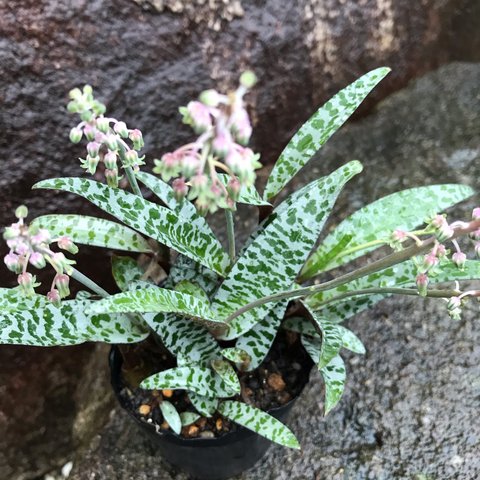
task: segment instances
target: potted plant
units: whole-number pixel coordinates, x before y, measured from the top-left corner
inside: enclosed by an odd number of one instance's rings
[[[18,288],[0,290],[0,339],[1,343],[49,346],[98,341],[119,345],[111,350],[112,385],[122,406],[155,438],[167,460],[198,478],[227,478],[252,465],[262,456],[271,441],[292,448],[301,448],[293,433],[281,422],[308,380],[310,368],[315,363],[325,382],[325,414],[335,407],[343,392],[346,375],[341,350],[365,353],[363,344],[342,322],[393,293],[443,298],[452,319],[459,319],[463,302],[480,295],[478,290],[462,290],[457,281],[480,278],[479,261],[467,260],[460,237],[473,239],[475,254],[480,252],[480,208],[474,209],[471,220],[450,222],[440,212],[472,195],[470,187],[452,184],[413,188],[384,197],[358,210],[335,227],[315,246],[342,187],[363,168],[356,160],[276,201],[281,190],[345,121],[390,70],[381,67],[360,78],[333,97],[305,123],[286,146],[268,179],[262,196],[255,187],[255,170],[260,167],[259,158],[247,145],[252,129],[243,99],[257,79],[250,71],[241,75],[239,88],[226,95],[210,89],[180,110],[185,123],[193,127],[198,138],[155,161],[154,175],[139,170],[144,163],[142,132],[105,115],[105,106],[95,99],[90,86],[70,91],[69,111],[80,114],[80,123],[69,132],[72,142],[89,141],[82,167],[90,174],[107,179],[106,183],[85,178],[59,178],[42,181],[34,186],[78,194],[121,222],[76,215],[46,215],[26,224],[27,210],[23,205],[16,210],[17,221],[3,232],[11,252],[5,258],[6,267],[18,275]],[[111,294],[74,268],[74,262],[62,252],[77,253],[79,243],[139,254],[139,258],[114,255],[111,271],[121,293]],[[236,242],[233,213],[239,203],[259,208],[260,222],[240,249]],[[36,293],[37,281],[28,269],[54,268],[53,280],[46,296]],[[224,210],[227,246],[226,250],[210,228],[208,215]],[[87,288],[68,300],[70,277]],[[367,254],[376,249],[375,260]],[[143,198],[146,191],[154,200]]]

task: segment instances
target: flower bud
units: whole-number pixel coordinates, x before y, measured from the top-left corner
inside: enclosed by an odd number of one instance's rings
[[[94,117],[93,118],[93,113],[89,110],[85,110],[80,113],[80,119],[85,122],[90,122]]]
[[[109,130],[109,122],[107,118],[103,117],[100,117],[96,119],[96,126],[99,131],[105,134],[107,134]]]
[[[22,205],[18,207],[17,208],[15,211],[15,216],[19,219],[23,219],[27,217],[28,215],[28,208],[24,205]]]
[[[59,272],[63,272],[67,267],[68,269],[68,262],[64,254],[60,252],[56,252],[50,257],[50,261],[55,270]]]
[[[238,143],[242,145],[246,145],[251,137],[252,131],[252,127],[248,115],[247,111],[243,108],[238,108],[232,116],[232,132],[234,136]]]
[[[256,83],[257,82],[257,78],[253,71],[246,71],[241,74],[240,79],[240,83],[243,87],[248,88],[248,89],[253,87]]]
[[[198,169],[200,165],[200,160],[195,154],[189,153],[181,158],[181,168],[182,172],[185,177],[190,177],[196,173],[197,173]]]
[[[14,248],[16,253],[22,256],[24,256],[30,253],[31,249],[28,243],[22,239],[21,240],[20,238],[16,240],[15,246]]]
[[[230,133],[225,129],[219,129],[219,130],[212,143],[213,150],[216,155],[221,158],[225,157],[228,153],[232,147],[232,139]]]
[[[470,238],[477,241],[480,240],[480,229],[477,229],[469,234]]]
[[[428,270],[434,267],[439,263],[439,259],[432,253],[428,253],[430,254],[425,255],[423,261],[423,266],[425,270]]]
[[[62,237],[58,239],[57,244],[60,249],[68,251],[70,253],[74,254],[78,253],[79,249],[78,248],[70,238],[66,236],[62,236]]]
[[[450,238],[454,235],[454,230],[449,226],[447,221],[443,215],[436,215],[429,225],[433,226],[435,229],[435,235],[438,241],[442,242]]]
[[[95,139],[97,131],[95,127],[88,123],[84,126],[83,134],[84,133],[88,141],[92,141]]]
[[[123,138],[128,138],[129,136],[129,132],[126,124],[124,124],[126,123],[121,121],[114,124],[114,131],[118,134]]]
[[[462,252],[455,252],[452,256],[452,260],[460,270],[463,270],[465,265],[466,259],[466,255]]]
[[[103,160],[104,163],[106,168],[110,170],[118,168],[117,167],[117,153],[114,151],[110,151],[110,150],[104,155]]]
[[[461,308],[461,299],[458,297],[451,297],[448,302],[447,305],[447,310],[450,317],[454,320],[460,320],[462,311]]]
[[[21,261],[19,256],[11,252],[4,257],[4,262],[7,268],[11,271],[18,274],[22,271],[23,267],[23,265]]]
[[[479,257],[480,259],[480,242],[474,242],[474,247],[475,253],[478,259]]]
[[[179,202],[180,202],[185,198],[188,193],[188,187],[185,182],[185,179],[183,177],[175,179],[172,183],[172,188],[174,192],[175,199]]]
[[[64,298],[70,295],[69,284],[69,279],[68,275],[62,274],[57,274],[54,279],[54,283],[58,290],[60,297],[60,298]]]
[[[71,129],[69,136],[71,142],[75,144],[79,143],[81,141],[82,137],[82,131],[80,128],[76,127],[75,127]]]
[[[114,134],[107,134],[104,141],[108,149],[111,150],[116,151],[118,148],[118,140],[116,135]]]
[[[426,296],[427,294],[427,289],[429,281],[427,274],[423,273],[419,273],[416,278],[416,284],[420,295],[422,296]]]
[[[136,129],[129,131],[129,137],[132,142],[133,142],[134,148],[137,151],[142,149],[144,145],[144,142],[142,134],[140,130]]]
[[[138,164],[139,159],[138,158],[138,153],[134,150],[129,150],[125,153],[123,163],[124,168],[125,167],[133,167]]]
[[[196,101],[191,101],[187,106],[187,110],[191,121],[192,126],[197,133],[202,133],[212,126],[212,121],[208,107],[200,102]]]
[[[441,258],[445,256],[447,254],[447,250],[445,246],[443,244],[439,244],[436,249],[436,253],[437,257]]]
[[[100,157],[87,155],[86,159],[82,165],[90,174],[94,175],[96,172],[97,167],[100,160]]]
[[[213,89],[209,89],[202,92],[199,97],[200,102],[207,106],[212,107],[217,107],[220,101],[221,97],[221,96],[217,91]]]
[[[241,185],[237,177],[231,177],[226,187],[229,194],[232,200],[237,201],[240,193],[241,187]]]
[[[40,229],[37,233],[30,238],[30,242],[35,246],[41,246],[42,244],[46,244],[50,243],[51,239],[51,237],[49,231],[45,229]]]
[[[93,96],[93,89],[89,84],[85,84],[83,88],[83,94],[89,98]]]
[[[87,151],[90,156],[94,157],[98,156],[99,150],[101,145],[97,142],[93,141],[87,144]]]
[[[77,100],[81,98],[82,97],[82,93],[80,89],[79,88],[75,88],[71,90],[70,89],[68,96],[73,100]]]
[[[115,169],[106,169],[105,172],[105,176],[107,181],[107,185],[112,188],[118,188],[119,179],[118,175],[118,171],[115,167]]]
[[[472,220],[480,220],[480,207],[477,207],[473,209],[472,214]]]
[[[41,269],[45,267],[46,266],[46,262],[44,257],[41,253],[37,252],[33,252],[30,256],[29,259],[29,263],[35,267],[36,268]]]
[[[61,305],[61,298],[60,294],[58,290],[54,288],[52,288],[47,294],[47,300],[49,301],[57,307]]]
[[[17,280],[19,285],[26,296],[29,297],[33,296],[35,292],[34,289],[34,277],[29,272],[25,272],[18,275]]]

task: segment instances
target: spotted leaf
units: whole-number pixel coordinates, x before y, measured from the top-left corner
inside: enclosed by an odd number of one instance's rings
[[[208,368],[197,366],[195,367],[187,366],[169,369],[159,373],[154,374],[142,381],[140,387],[146,389],[173,389],[171,390],[184,389],[208,397],[232,397],[235,393],[214,371]]]
[[[350,330],[340,325],[336,325],[337,328],[341,336],[342,342],[342,347],[355,353],[362,354],[366,353],[365,347],[360,339]]]
[[[37,183],[34,188],[56,189],[78,194],[134,229],[170,247],[202,264],[222,275],[229,265],[229,257],[202,217],[198,216],[196,213],[189,216],[178,213],[125,191],[111,188],[105,185],[88,179],[66,178],[58,178]]]
[[[276,163],[268,179],[264,194],[265,200],[272,199],[291,179],[312,157],[329,138],[342,126],[379,82],[389,73],[390,69],[386,68],[379,68],[366,74],[338,93],[314,114],[296,133],[284,149]]]
[[[283,424],[278,420],[267,413],[261,410],[241,402],[233,401],[224,401],[219,404],[218,410],[223,416],[248,429],[253,431],[262,436],[274,442],[287,447],[297,449],[301,449],[298,441],[290,429]]]
[[[189,398],[194,408],[203,416],[207,417],[211,417],[217,410],[219,401],[218,398],[211,398],[201,395],[196,394],[192,392],[188,392]]]
[[[181,434],[182,422],[181,417],[176,409],[173,404],[167,401],[162,401],[159,406],[165,421],[166,421],[172,430],[177,434]]]
[[[236,373],[234,369],[230,363],[223,360],[217,359],[210,362],[213,369],[222,379],[227,386],[236,394],[240,394],[241,389],[240,382]]]
[[[198,414],[194,412],[186,411],[188,412],[184,412],[180,413],[181,424],[182,426],[186,426],[190,425],[194,423],[199,419],[202,417]]]
[[[121,293],[92,303],[89,309],[91,313],[159,313],[159,312],[180,314],[198,322],[215,326],[224,325],[223,321],[217,320],[208,303],[194,296],[179,292],[158,287],[150,287]]]
[[[325,239],[314,253],[310,256],[301,272],[301,276],[304,280],[348,262],[382,245],[373,242],[380,240],[388,243],[392,232],[397,229],[409,231],[424,223],[429,214],[436,214],[453,205],[466,199],[474,193],[470,187],[462,185],[448,184],[414,188],[395,193],[382,198],[360,209],[339,224]]]
[[[247,353],[250,358],[247,370],[249,371],[258,367],[263,361],[268,353],[275,338],[280,324],[288,304],[288,299],[276,304],[272,311],[268,313],[266,317],[258,322],[252,329],[237,339],[236,347]]]
[[[346,379],[346,372],[343,360],[338,354],[325,366],[319,369],[325,384],[325,415],[327,415],[339,402],[344,391]],[[321,342],[320,338],[313,338],[302,335],[302,342],[307,352],[313,360],[315,364],[319,365],[321,349]]]
[[[32,223],[49,231],[53,238],[58,237],[67,236],[75,243],[126,251],[137,252],[151,252],[152,250],[145,238],[135,231],[123,225],[104,219],[80,215],[64,215],[56,214],[54,215],[47,215],[36,218]]]
[[[286,319],[282,322],[282,328],[295,332],[306,335],[311,336],[317,336],[319,335],[317,330],[313,324],[311,320],[301,317],[293,316],[295,317],[290,317]]]
[[[212,302],[212,308],[220,318],[225,319],[239,308],[253,301],[291,287],[309,252],[313,246],[340,191],[345,183],[362,170],[361,163],[354,161],[340,168],[328,176],[313,182],[292,195],[276,208],[269,221],[264,224],[233,267],[219,288]],[[248,331],[267,315],[274,305],[266,304],[249,311],[230,321],[228,330],[221,338],[228,339],[236,338]]]
[[[220,347],[208,330],[203,326],[193,322],[189,319],[172,313],[160,313],[155,315],[147,314],[143,317],[150,327],[158,334],[166,348],[176,357],[180,356],[185,364],[196,363],[206,365],[212,359],[220,357]]]
[[[29,299],[18,300],[6,289],[0,289],[0,304],[2,308],[0,315],[0,343],[9,344],[42,346],[73,345],[91,341],[97,341],[109,343],[132,343],[144,340],[148,335],[148,330],[144,324],[136,322],[125,315],[113,314],[86,314],[85,312],[93,302],[86,300],[69,300],[63,301],[60,307],[56,307],[39,294]]]
[[[128,290],[130,285],[134,282],[141,280],[144,272],[140,267],[135,259],[127,256],[112,256],[112,273],[115,281],[120,290],[124,291]]]
[[[249,186],[243,185],[239,193],[237,201],[238,203],[257,206],[270,206],[270,203],[262,198],[256,189],[254,185]],[[218,175],[225,187],[230,177],[225,174],[220,174]]]

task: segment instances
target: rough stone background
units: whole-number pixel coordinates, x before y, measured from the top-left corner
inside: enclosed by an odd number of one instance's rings
[[[337,0],[261,1],[245,0],[194,2],[167,0],[27,0],[20,2],[0,2],[0,138],[2,175],[0,179],[0,226],[10,221],[13,207],[26,201],[33,214],[55,212],[98,213],[76,197],[42,192],[29,193],[31,185],[42,178],[80,173],[76,158],[82,154],[82,147],[69,145],[67,136],[73,120],[65,112],[66,93],[74,86],[88,82],[94,86],[112,114],[145,131],[148,156],[158,155],[186,139],[187,128],[179,128],[177,107],[213,83],[222,87],[233,86],[240,70],[253,67],[261,80],[250,101],[256,129],[253,141],[267,163],[272,161],[297,127],[328,97],[367,70],[386,63],[395,69],[362,111],[365,115],[377,101],[421,74],[453,60],[480,61],[480,3],[474,0],[431,0],[396,2],[388,0],[364,0],[360,2]],[[33,479],[69,458],[71,449],[88,440],[96,429],[87,427],[90,416],[97,427],[110,398],[107,387],[87,388],[104,366],[102,350],[88,345],[72,349],[0,348],[0,478]],[[408,106],[402,123],[397,123],[396,111],[390,114],[395,126],[363,131],[362,137],[343,137],[349,146],[335,154],[336,142],[323,153],[338,162],[351,158],[359,144],[365,145],[364,162],[385,174],[374,184],[365,183],[349,200],[358,204],[381,193],[384,186],[387,192],[421,178],[411,172],[411,163],[397,163],[388,153],[399,148],[401,132],[410,136],[408,162],[416,160],[417,131]],[[451,131],[468,143],[465,132],[474,127],[456,124],[448,115],[444,137],[426,131],[425,156],[429,158],[437,140],[448,150]],[[452,165],[471,162],[477,147],[458,148],[442,165],[441,174],[452,175]],[[78,257],[83,271],[105,281],[108,276],[108,257],[99,266],[87,262],[85,254]],[[442,96],[435,83],[425,93],[438,92],[438,98],[422,113],[425,123]],[[13,278],[4,271],[0,276],[0,286],[10,285]],[[477,119],[473,93],[468,105],[471,117]],[[452,96],[464,86],[451,81]]]
[[[303,448],[300,453],[273,446],[258,465],[237,480],[391,480],[477,479],[480,475],[480,425],[477,418],[480,405],[480,330],[478,326],[478,306],[473,303],[466,308],[461,322],[450,320],[442,303],[430,300],[396,298],[381,302],[375,308],[352,319],[349,324],[366,344],[367,356],[347,355],[348,380],[345,394],[339,406],[326,418],[322,418],[323,387],[319,375],[315,375],[295,407],[289,424],[298,435]],[[304,183],[332,170],[347,159],[357,158],[365,163],[365,172],[350,182],[339,204],[338,218],[357,207],[398,189],[443,182],[463,182],[479,189],[480,159],[480,64],[452,64],[424,77],[381,103],[377,111],[357,124],[349,125],[335,136],[310,167],[306,168],[295,183]],[[168,467],[126,414],[117,408],[111,413],[109,422],[86,449],[79,452],[73,469],[71,480],[151,480],[186,480],[186,476]],[[454,210],[457,215],[467,215],[480,199],[476,196]]]

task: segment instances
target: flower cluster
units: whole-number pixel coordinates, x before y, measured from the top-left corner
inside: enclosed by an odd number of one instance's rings
[[[177,199],[187,198],[195,201],[197,209],[200,213],[214,212],[219,208],[234,209],[241,187],[253,185],[256,177],[255,170],[260,167],[259,156],[247,147],[252,131],[250,120],[244,104],[244,96],[257,80],[252,72],[244,72],[240,78],[240,85],[237,90],[226,95],[221,94],[215,90],[204,91],[200,96],[198,101],[190,101],[186,107],[180,108],[184,123],[189,124],[199,136],[195,142],[190,143],[162,156],[161,160],[155,160],[154,172],[161,175],[164,181],[174,180],[172,184]],[[228,174],[219,176],[218,171]]]
[[[126,124],[113,118],[104,117],[105,106],[93,97],[93,92],[91,86],[87,85],[81,90],[77,88],[70,91],[69,95],[71,99],[67,107],[70,112],[80,114],[81,122],[70,131],[70,140],[74,143],[81,142],[83,135],[88,140],[87,149],[87,155],[85,159],[81,159],[82,167],[93,175],[101,161],[105,167],[105,177],[110,187],[117,188],[120,179],[118,165],[119,158],[123,168],[132,168],[137,171],[139,166],[144,164],[143,158],[138,155],[144,145],[142,133],[137,129],[128,129]],[[128,139],[132,145],[127,144]]]
[[[56,273],[52,282],[50,290],[47,295],[48,300],[55,304],[59,304],[60,300],[70,294],[69,287],[69,277],[72,273],[72,266],[75,262],[66,258],[62,252],[51,251],[50,244],[55,242],[59,248],[73,254],[78,253],[78,248],[67,236],[53,239],[48,231],[34,224],[28,226],[24,220],[28,214],[26,206],[19,206],[15,212],[18,221],[5,229],[3,236],[6,241],[10,251],[4,258],[4,262],[9,270],[18,274],[17,281],[22,290],[27,297],[31,297],[35,292],[37,286],[36,279],[27,269],[29,265],[42,270],[48,263],[52,266]]]
[[[475,208],[472,213],[472,218],[471,222],[456,221],[449,224],[445,215],[435,215],[428,223],[427,227],[423,230],[412,232],[407,232],[400,230],[395,230],[392,235],[390,245],[397,249],[401,244],[409,238],[414,240],[418,245],[422,245],[421,235],[433,235],[435,240],[432,249],[421,258],[413,258],[417,268],[416,285],[421,296],[427,296],[430,277],[434,276],[440,263],[449,258],[459,269],[463,270],[468,256],[462,250],[455,237],[456,231],[468,232],[473,244],[476,255],[480,258],[480,208]],[[448,299],[447,308],[450,316],[454,319],[460,319],[462,300],[468,296],[478,296],[480,292],[474,291],[460,292],[457,286],[458,295]],[[454,248],[452,255],[445,245],[446,240],[450,242]]]

